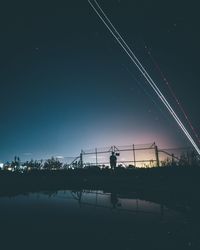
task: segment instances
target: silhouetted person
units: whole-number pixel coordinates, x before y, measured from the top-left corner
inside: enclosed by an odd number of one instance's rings
[[[118,198],[116,193],[111,193],[110,198],[110,200],[113,206],[113,208],[116,208],[116,206],[118,203]]]
[[[113,171],[116,167],[117,162],[117,158],[114,152],[112,152],[112,155],[110,157],[110,164],[112,170],[113,168]]]

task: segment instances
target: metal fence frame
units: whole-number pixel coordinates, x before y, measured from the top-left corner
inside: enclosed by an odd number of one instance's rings
[[[110,165],[110,161],[101,161],[98,156],[101,154],[111,154],[113,151],[115,154],[119,154],[122,152],[132,152],[132,159],[121,161],[119,162],[122,164],[133,165],[131,166],[137,167],[138,163],[152,163],[156,165],[157,166],[159,166],[159,153],[158,148],[155,142],[154,143],[137,145],[133,144],[128,146],[116,146],[114,145],[105,149],[106,148],[101,149],[97,148],[90,150],[81,150],[81,152],[79,158],[78,167],[83,168],[89,166],[101,166],[101,167]],[[154,155],[154,159],[150,159],[138,160],[136,156],[136,152],[139,151],[144,151],[146,150],[152,150]],[[91,163],[92,162],[86,162],[84,161],[86,156],[94,156],[95,158],[95,162]]]

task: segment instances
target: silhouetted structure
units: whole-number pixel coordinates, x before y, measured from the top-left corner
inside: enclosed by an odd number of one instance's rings
[[[113,151],[110,157],[110,164],[112,170],[113,168],[113,171],[116,167],[117,162],[117,158],[114,152]]]

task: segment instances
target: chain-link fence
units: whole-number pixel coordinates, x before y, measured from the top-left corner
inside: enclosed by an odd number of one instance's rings
[[[113,151],[117,159],[117,164],[118,166],[129,167],[140,167],[151,166],[151,167],[159,165],[158,158],[158,149],[155,143],[151,143],[149,144],[135,145],[115,146],[101,148],[97,148],[88,150],[82,150],[80,155],[80,159],[82,167],[91,166],[99,166],[103,167],[111,165],[109,160],[112,153]]]
[[[80,156],[79,167],[83,167],[96,166],[103,167],[110,166],[110,157],[113,151],[117,159],[117,166],[128,167],[148,167],[180,165],[196,165],[200,164],[200,160],[198,156],[193,149],[188,147],[182,148],[172,148],[162,149],[158,148],[155,142],[154,143],[135,145],[136,144],[121,146],[114,146],[108,147],[98,148],[87,150],[82,150]]]
[[[133,168],[147,167],[172,166],[200,166],[200,159],[198,154],[191,148],[172,148],[162,149],[158,148],[155,142],[153,143],[144,144],[134,145],[136,144],[121,146],[114,146],[82,150],[80,154],[76,157],[71,157],[55,156],[49,159],[37,160],[33,160],[22,162],[19,157],[15,159],[10,163],[5,163],[1,169],[15,170],[17,168],[25,169],[66,169],[73,168],[71,169],[79,168],[98,167],[103,168],[110,167],[110,157],[113,153],[116,157],[117,161],[116,166],[118,167]]]

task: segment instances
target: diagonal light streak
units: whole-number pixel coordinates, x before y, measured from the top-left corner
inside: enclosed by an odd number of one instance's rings
[[[167,86],[174,99],[178,105],[185,118],[188,123],[188,124],[193,132],[193,133],[195,136],[200,146],[200,141],[199,137],[194,128],[190,120],[188,115],[187,115],[185,110],[184,109],[182,105],[178,99],[175,93],[170,85],[168,80],[166,78],[159,65],[155,59],[152,55],[146,44],[145,45],[146,50],[147,48],[147,52],[156,68],[160,74]]]
[[[119,44],[139,70],[150,85],[156,93],[168,110],[175,120],[195,149],[200,156],[200,150],[179,118],[171,106],[157,86],[156,84],[145,69],[136,56],[127,44],[106,15],[96,0],[93,1],[96,5],[96,6],[90,1],[92,0],[88,0],[89,4],[110,32]]]

